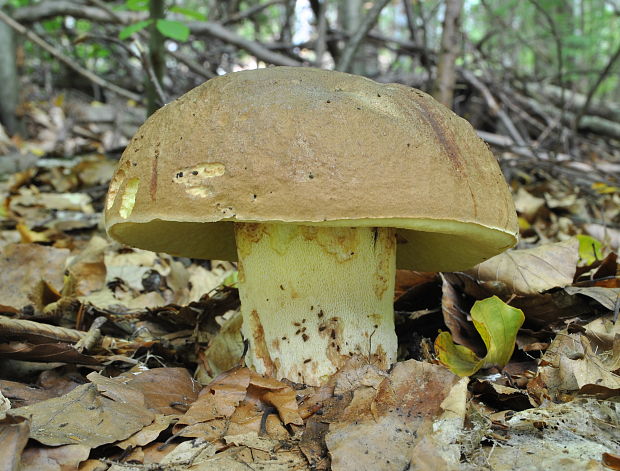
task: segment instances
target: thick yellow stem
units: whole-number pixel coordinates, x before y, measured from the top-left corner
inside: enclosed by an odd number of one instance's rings
[[[250,346],[246,362],[260,373],[314,385],[322,384],[353,354],[369,356],[373,361],[386,368],[396,360],[397,341],[394,328],[393,309],[396,245],[394,230],[389,228],[351,228],[278,224],[235,223],[235,233],[239,259],[239,290],[242,304],[243,324],[242,331]]]

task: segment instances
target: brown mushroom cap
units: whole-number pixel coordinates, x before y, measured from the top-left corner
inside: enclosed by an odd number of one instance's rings
[[[236,260],[233,222],[273,222],[336,226],[386,226],[398,228],[397,266],[425,270],[455,270],[470,267],[515,245],[517,226],[514,204],[496,159],[471,125],[421,91],[398,84],[381,84],[359,76],[310,68],[278,67],[233,73],[210,80],[157,111],[140,128],[124,152],[111,184],[105,211],[106,228],[112,237],[131,246],[195,258]]]

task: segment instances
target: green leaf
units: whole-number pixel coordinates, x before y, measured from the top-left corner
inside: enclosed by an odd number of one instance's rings
[[[435,350],[440,362],[446,366],[454,373],[459,376],[470,376],[480,369],[483,361],[476,356],[473,351],[466,347],[454,344],[450,332],[441,332],[435,341]]]
[[[206,21],[207,17],[203,14],[197,11],[190,9],[177,6],[174,6],[169,9],[170,12],[177,13],[184,15],[189,18],[194,19],[200,21]]]
[[[579,258],[583,265],[588,266],[599,260],[603,259],[602,247],[602,243],[598,240],[590,236],[581,234],[576,236],[579,241]]]
[[[125,4],[125,5],[129,10],[136,11],[145,11],[149,9],[149,6],[150,0],[127,0]]]
[[[128,38],[133,34],[145,28],[150,24],[152,20],[144,20],[130,25],[122,29],[119,33],[119,39],[123,40]]]
[[[440,362],[456,374],[460,376],[470,376],[482,368],[496,367],[503,368],[511,358],[514,349],[517,333],[524,321],[524,315],[521,310],[510,306],[495,296],[476,302],[472,308],[471,315],[475,328],[479,333],[488,351],[484,358],[479,358],[468,348],[454,344],[450,333],[446,332],[440,333],[435,342],[435,350]]]
[[[190,32],[189,28],[184,24],[178,21],[170,20],[159,19],[156,23],[156,27],[161,34],[169,38],[182,42],[187,40],[189,36]]]

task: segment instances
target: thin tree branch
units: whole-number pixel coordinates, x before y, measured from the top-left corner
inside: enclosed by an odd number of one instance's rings
[[[491,112],[498,117],[507,130],[511,137],[518,146],[525,146],[526,142],[525,141],[508,115],[501,107],[495,98],[483,82],[476,77],[473,73],[465,69],[461,69],[460,72],[464,79],[480,91],[486,102]]]
[[[190,59],[175,51],[166,50],[166,52],[180,62],[184,64],[193,72],[207,79],[213,78],[215,75]],[[121,24],[127,24],[127,18],[121,16],[101,0],[89,0],[89,2],[105,11],[112,19]],[[142,31],[138,31],[138,35],[143,38],[146,38],[146,34]],[[277,3],[282,0],[278,0],[274,2],[269,2],[272,4]],[[162,89],[161,84],[157,84],[160,90]]]
[[[304,65],[301,60],[294,59],[283,54],[273,52],[261,44],[251,40],[246,39],[239,35],[227,29],[220,24],[211,22],[188,22],[187,25],[194,34],[204,34],[212,36],[225,42],[236,46],[241,49],[245,50],[260,60],[276,65],[299,66]]]
[[[28,22],[38,21],[55,17],[61,15],[70,15],[76,18],[82,18],[104,23],[108,22],[125,24],[146,19],[146,15],[129,12],[117,12],[118,19],[111,18],[107,12],[97,7],[91,7],[64,0],[46,1],[16,10],[15,17]],[[214,37],[248,52],[263,61],[276,65],[301,66],[303,62],[285,55],[273,52],[259,43],[246,39],[234,32],[227,29],[222,24],[206,21],[191,21],[186,23],[192,33],[198,35],[202,34]],[[386,4],[388,0],[383,0]],[[121,18],[125,22],[120,22]]]
[[[85,77],[92,82],[119,95],[137,102],[141,102],[141,96],[120,87],[101,78],[62,54],[62,53],[37,35],[26,29],[24,26],[17,22],[0,10],[0,20],[4,22],[10,27],[49,53],[58,60],[81,75]]]
[[[347,43],[336,66],[336,70],[345,72],[348,71],[356,53],[362,41],[366,35],[372,28],[375,24],[382,10],[391,0],[377,0],[376,2],[366,15],[362,22]]]
[[[251,17],[264,10],[271,6],[280,4],[285,2],[285,0],[272,0],[246,9],[231,16],[223,21],[222,24],[226,25],[239,22]]]
[[[595,93],[604,80],[606,79],[611,69],[615,63],[620,57],[620,44],[616,51],[610,58],[607,64],[598,77],[595,83],[588,92],[585,102],[581,108],[577,113],[574,120],[573,129],[576,130],[579,128],[580,121],[588,109]]]

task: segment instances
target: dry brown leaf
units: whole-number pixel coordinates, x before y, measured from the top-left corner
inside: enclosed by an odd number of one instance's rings
[[[250,383],[250,371],[246,368],[241,368],[229,371],[222,374],[200,392],[199,396],[186,413],[179,421],[177,425],[190,425],[219,418],[229,417],[234,413],[235,409],[245,397],[247,389]]]
[[[90,453],[90,447],[83,445],[66,445],[58,447],[46,448],[39,447],[26,449],[23,453],[19,471],[61,471],[77,469],[80,463],[86,460]]]
[[[514,413],[502,424],[506,432],[503,439],[504,445],[495,447],[493,451],[482,449],[480,453],[486,457],[485,461],[493,470],[502,471],[557,470],[567,471],[603,470],[600,460],[603,453],[620,453],[620,446],[618,442],[617,421],[619,407],[615,402],[587,399],[576,399],[570,402],[557,404],[549,401],[543,406]]]
[[[94,358],[79,352],[71,345],[59,343],[52,343],[35,345],[19,342],[11,342],[4,344],[0,344],[0,358],[10,358],[14,360],[22,360],[42,362],[60,362],[87,365],[97,365],[100,363]]]
[[[599,350],[595,352],[588,337],[580,333],[574,333],[570,334],[565,330],[556,337],[544,355],[538,373],[550,394],[555,397],[564,392],[575,392],[593,385],[599,389],[604,388],[611,391],[620,390],[620,377],[615,372],[620,364],[620,343],[615,343],[613,351]]]
[[[460,379],[447,370],[436,365],[409,360],[398,364],[394,367],[388,379],[382,382],[379,390],[367,386],[354,391],[354,398],[338,419],[331,421],[326,441],[332,460],[332,470],[342,471],[366,469],[401,470],[412,466],[414,450],[419,436],[432,432],[433,421],[441,419],[445,410],[442,405]],[[454,421],[462,423],[465,408],[466,382],[459,385],[458,400],[459,405],[458,419],[444,417],[445,424],[450,424],[450,432],[454,429]]]
[[[93,236],[86,247],[75,257],[70,262],[67,269],[70,280],[65,287],[63,294],[66,296],[86,296],[103,288],[106,280],[106,268],[104,262],[104,252],[109,243],[106,240],[97,236]]]
[[[192,465],[187,467],[187,471],[248,471],[248,469],[266,471],[295,471],[310,470],[305,459],[296,447],[289,449],[283,449],[272,455],[258,450],[253,450],[244,446],[233,447],[218,453],[211,457],[204,459],[200,456],[194,459]]]
[[[63,287],[65,263],[69,255],[69,250],[32,244],[8,244],[0,250],[0,297],[2,304],[20,309],[33,303],[34,288],[42,281],[48,283],[53,289],[60,291]]]
[[[128,438],[117,443],[115,445],[123,449],[126,449],[132,447],[144,446],[149,444],[158,438],[158,437],[163,430],[167,429],[174,420],[174,416],[157,414],[152,424],[146,426]]]
[[[62,397],[49,399],[30,406],[13,409],[8,413],[12,416],[21,417],[29,417],[31,421],[30,437],[45,445],[56,446],[70,444],[81,444],[91,447],[95,447],[125,439],[153,421],[155,415],[146,409],[134,405],[117,402],[102,396],[98,392],[95,384],[85,384],[75,389]]]
[[[285,424],[290,424],[303,425],[303,420],[300,416],[295,392],[290,386],[271,378],[267,378],[250,371],[250,382],[247,393],[246,399],[251,400],[254,396],[261,401],[276,408],[280,417]]]
[[[103,396],[113,400],[113,401],[133,406],[139,408],[146,408],[146,404],[144,394],[140,391],[129,386],[120,381],[115,378],[110,378],[103,376],[96,372],[92,372],[86,376],[96,387],[99,393]]]
[[[515,207],[520,216],[531,223],[535,220],[538,213],[545,205],[545,200],[534,196],[528,192],[522,187],[520,187],[514,197]]]
[[[620,302],[620,288],[608,288],[593,286],[595,287],[576,287],[570,286],[563,289],[571,295],[578,294],[594,299],[607,309],[612,310],[613,311]]]
[[[579,258],[579,243],[577,239],[569,239],[562,242],[542,245],[531,249],[515,250],[509,251],[494,257],[478,265],[467,272],[499,295],[509,293],[526,296],[540,293],[555,288],[567,286],[573,282]]]
[[[179,415],[198,398],[200,388],[185,368],[156,368],[150,370],[126,373],[120,376],[127,385],[142,392],[145,398],[146,406],[160,414]]]
[[[244,348],[243,338],[240,331],[243,319],[239,310],[222,324],[220,330],[210,342],[208,346],[200,355],[202,362],[201,366],[209,376],[214,377],[227,370],[231,369],[239,363],[243,354]]]
[[[14,471],[18,470],[22,452],[28,441],[29,433],[29,423],[26,419],[8,417],[0,422],[0,442],[3,446],[0,446],[0,471]]]
[[[22,383],[6,380],[0,380],[0,392],[11,399],[13,403],[13,407],[19,407],[36,403],[57,396],[53,392],[43,389],[30,386]]]
[[[468,348],[481,358],[483,358],[486,350],[479,334],[473,324],[468,318],[469,314],[468,310],[463,304],[463,297],[450,281],[452,277],[448,277],[442,274],[442,292],[441,303],[443,318],[446,325],[452,335],[454,341],[459,344]]]

